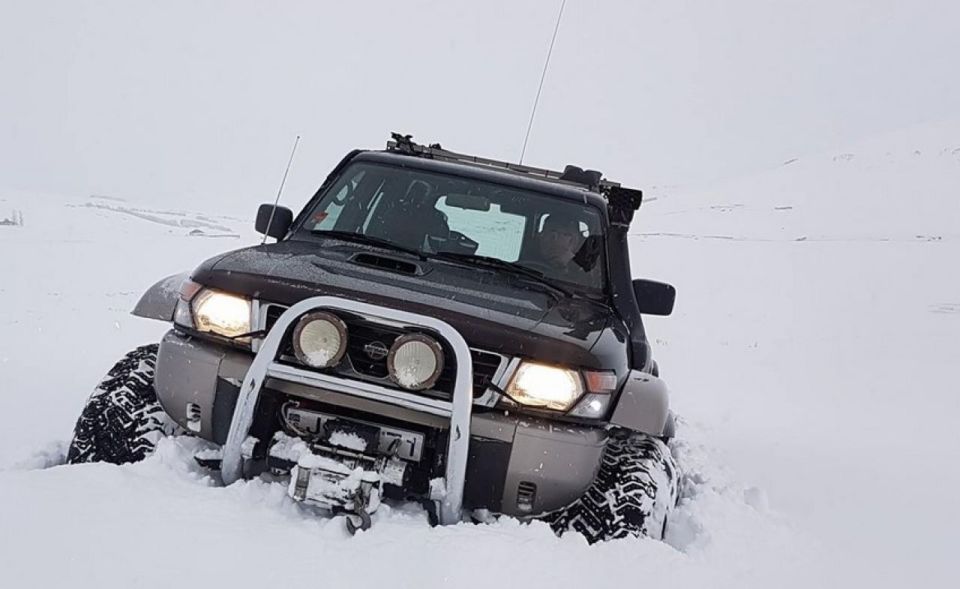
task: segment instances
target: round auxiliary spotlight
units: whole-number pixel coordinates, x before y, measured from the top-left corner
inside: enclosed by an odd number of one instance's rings
[[[308,366],[315,368],[326,368],[336,365],[345,353],[347,345],[347,329],[345,323],[337,316],[327,312],[314,312],[305,315],[299,320],[294,329],[292,340],[295,354],[299,361]]]
[[[421,390],[429,388],[434,385],[443,369],[443,355],[442,346],[434,339],[421,333],[411,333],[398,337],[391,348],[387,358],[388,371],[392,380],[404,388],[412,390]]]

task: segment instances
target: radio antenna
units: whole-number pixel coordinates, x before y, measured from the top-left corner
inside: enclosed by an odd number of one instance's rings
[[[565,6],[567,0],[562,0],[555,27],[543,69],[540,80],[525,136],[518,164],[522,164],[527,146],[539,100],[552,53],[558,32]]]
[[[278,192],[267,226],[261,245],[265,243],[276,212],[276,208],[278,205],[287,177],[290,168],[301,137],[297,135],[283,176],[279,187]]]

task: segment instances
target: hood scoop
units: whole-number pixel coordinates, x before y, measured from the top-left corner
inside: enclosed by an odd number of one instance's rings
[[[422,275],[425,273],[422,267],[415,263],[391,257],[368,253],[358,253],[350,257],[350,261],[358,264],[383,270],[411,276],[418,275]]]

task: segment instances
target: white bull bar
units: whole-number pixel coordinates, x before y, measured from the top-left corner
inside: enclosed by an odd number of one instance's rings
[[[318,296],[306,299],[292,306],[280,316],[267,335],[247,372],[240,390],[226,442],[223,447],[221,474],[224,484],[231,484],[243,477],[243,459],[241,447],[249,432],[262,386],[267,378],[293,382],[450,418],[445,477],[445,491],[438,513],[440,523],[446,525],[460,522],[469,442],[473,397],[471,356],[465,340],[452,326],[435,318],[331,296]],[[457,366],[453,396],[451,401],[428,398],[417,394],[276,363],[280,347],[290,326],[303,315],[318,309],[338,310],[356,313],[367,318],[431,329],[444,338],[453,349]]]

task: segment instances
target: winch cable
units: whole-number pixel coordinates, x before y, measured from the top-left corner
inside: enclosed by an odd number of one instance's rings
[[[562,0],[555,27],[548,51],[538,87],[524,140],[518,164],[522,164],[524,157],[541,93],[555,43],[563,14],[566,0]]]

